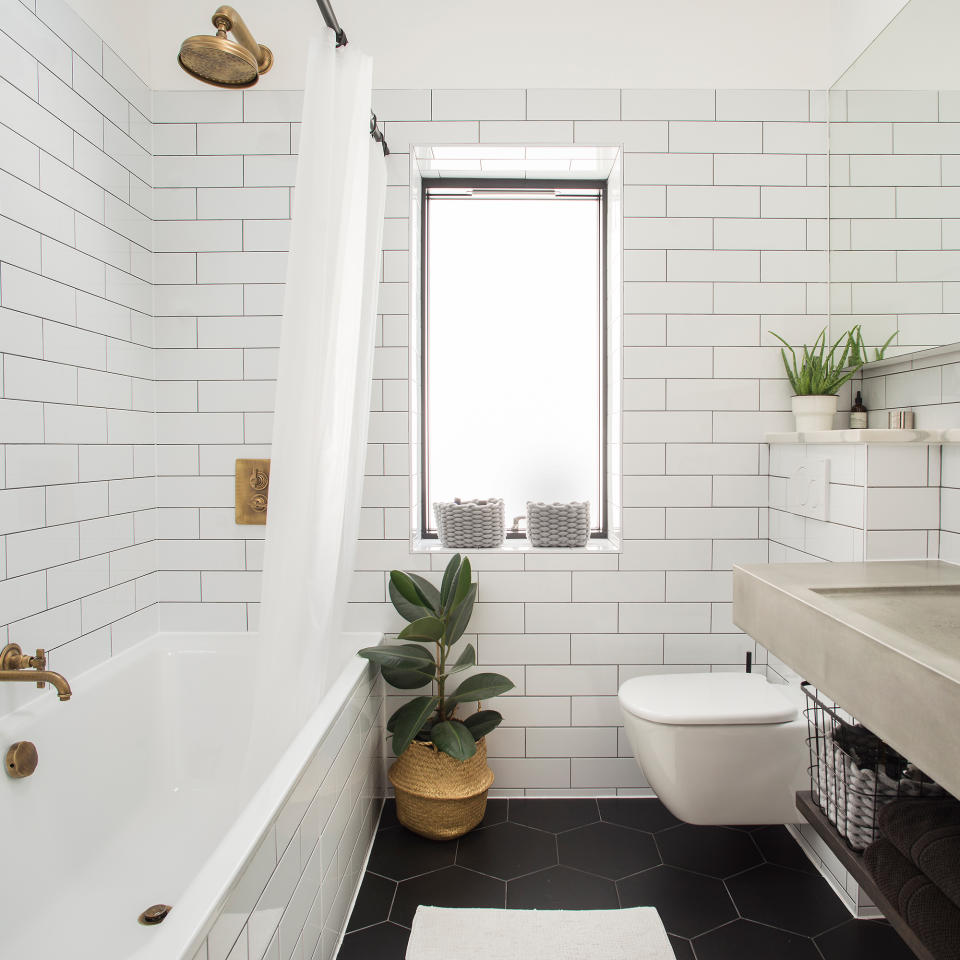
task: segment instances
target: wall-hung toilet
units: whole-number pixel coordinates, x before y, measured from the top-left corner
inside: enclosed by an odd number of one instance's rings
[[[649,784],[671,812],[684,821],[697,824],[761,824],[801,822],[795,806],[795,792],[809,788],[806,720],[803,713],[803,694],[799,687],[773,684],[757,673],[691,673],[642,676],[629,680],[620,687],[619,700],[628,740]]]

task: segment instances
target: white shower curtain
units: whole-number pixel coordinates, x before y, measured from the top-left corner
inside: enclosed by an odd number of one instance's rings
[[[287,730],[303,721],[356,650],[342,635],[358,529],[372,372],[386,171],[382,150],[369,136],[372,60],[352,46],[336,50],[333,35],[327,32],[310,43],[279,357],[260,627],[265,649],[259,706],[275,711],[269,726]]]

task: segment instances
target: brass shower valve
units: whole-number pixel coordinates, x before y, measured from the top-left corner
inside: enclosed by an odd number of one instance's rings
[[[235,523],[240,524],[265,524],[267,515],[269,487],[270,459],[249,460],[245,459],[236,459],[235,500]]]

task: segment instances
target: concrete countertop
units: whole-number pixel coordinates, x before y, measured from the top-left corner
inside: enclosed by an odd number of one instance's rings
[[[851,563],[797,563],[734,566],[733,620],[737,625],[953,793],[960,796],[960,566],[937,560]]]

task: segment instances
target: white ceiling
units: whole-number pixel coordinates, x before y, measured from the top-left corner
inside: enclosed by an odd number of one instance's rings
[[[901,0],[515,0],[332,0],[349,40],[373,55],[377,88],[630,87],[822,88],[829,86],[904,4]],[[196,33],[214,33],[209,21],[217,0],[167,0],[141,4],[142,16],[131,15],[129,0],[67,0],[154,89],[194,89],[198,84],[179,69],[175,58],[182,39]],[[276,66],[260,83],[267,89],[301,88],[308,36],[326,30],[314,0],[236,0],[238,9],[259,41],[273,48]]]

